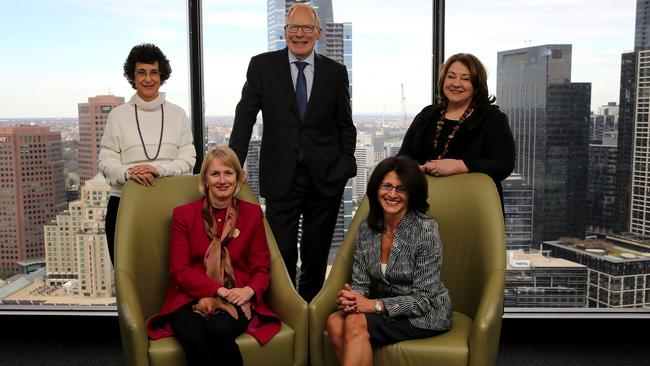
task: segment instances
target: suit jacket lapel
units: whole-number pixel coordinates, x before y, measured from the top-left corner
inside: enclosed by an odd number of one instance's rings
[[[300,121],[296,99],[295,89],[293,83],[291,72],[291,67],[293,66],[289,63],[288,52],[288,48],[285,47],[282,52],[279,53],[280,57],[278,59],[278,75],[279,79],[284,81],[280,91],[283,95],[287,95],[291,98],[291,102],[292,110],[298,122]]]
[[[311,91],[308,102],[307,109],[305,113],[305,117],[303,123],[307,123],[309,119],[311,113],[314,108],[314,105],[320,96],[319,92],[323,89],[318,87],[324,82],[324,78],[326,77],[325,72],[323,69],[324,65],[322,61],[322,56],[314,52],[314,74],[312,86]]]

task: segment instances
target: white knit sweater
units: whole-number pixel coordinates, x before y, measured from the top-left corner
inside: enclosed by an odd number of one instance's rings
[[[161,92],[154,101],[146,102],[136,94],[126,103],[112,110],[108,117],[101,143],[102,147],[98,159],[99,169],[111,187],[111,195],[119,197],[123,186],[126,182],[128,176],[127,171],[132,166],[143,164],[154,166],[162,176],[183,175],[191,174],[196,158],[192,134],[186,113],[182,108],[165,100],[165,94]],[[138,119],[143,140],[149,157],[154,157],[159,145],[161,129],[161,105],[164,105],[164,127],[159,156],[154,160],[148,160],[145,154],[136,123],[135,110],[137,104]]]

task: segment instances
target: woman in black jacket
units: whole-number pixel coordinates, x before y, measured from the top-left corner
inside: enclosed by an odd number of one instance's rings
[[[452,56],[443,64],[437,84],[439,104],[427,106],[415,117],[404,138],[399,154],[408,156],[416,160],[424,172],[436,176],[445,176],[470,172],[478,172],[488,174],[496,184],[503,205],[501,181],[513,172],[515,156],[515,144],[508,122],[508,118],[494,103],[496,98],[489,94],[487,86],[487,73],[483,65],[475,56],[465,53],[460,53]]]

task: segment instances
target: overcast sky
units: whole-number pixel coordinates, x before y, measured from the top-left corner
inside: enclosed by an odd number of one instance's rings
[[[122,75],[122,65],[132,45],[145,42],[158,44],[172,62],[172,78],[160,89],[168,93],[168,99],[188,109],[188,54],[186,2],[177,0],[116,0],[112,1],[58,0],[3,1],[0,5],[0,119],[16,117],[77,117],[77,103],[86,101],[89,96],[109,93],[129,98],[134,93]],[[490,91],[496,92],[496,55],[498,51],[537,45],[562,43],[573,44],[572,82],[592,82],[592,109],[609,101],[618,101],[620,58],[622,53],[633,49],[635,0],[453,0],[446,3],[446,56],[459,52],[474,52],[488,68]],[[353,23],[353,109],[355,113],[401,113],[401,88],[403,84],[408,114],[414,114],[431,102],[431,0],[411,0],[406,8],[401,0],[333,0],[334,21]],[[232,115],[244,82],[246,67],[251,56],[267,51],[266,14],[267,0],[203,0],[206,115]]]

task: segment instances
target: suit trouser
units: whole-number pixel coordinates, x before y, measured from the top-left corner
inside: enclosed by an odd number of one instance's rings
[[[275,238],[293,284],[295,285],[296,271],[298,252],[297,248],[299,220],[302,213],[302,233],[300,245],[300,254],[301,264],[298,285],[298,292],[305,301],[309,302],[318,292],[322,286],[324,281],[330,247],[343,193],[343,186],[339,194],[332,196],[323,196],[315,185],[305,165],[298,164],[290,187],[287,193],[280,199],[266,199],[266,216]]]

